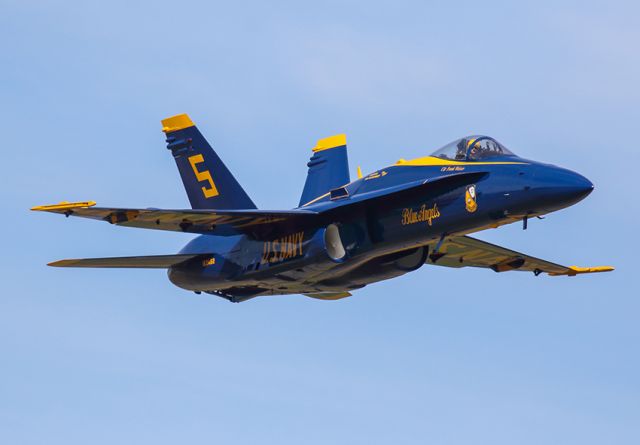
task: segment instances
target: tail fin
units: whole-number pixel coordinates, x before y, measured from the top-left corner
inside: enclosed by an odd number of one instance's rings
[[[171,150],[175,160],[190,202],[193,209],[256,209],[255,205],[191,120],[187,114],[181,114],[162,120],[163,130],[166,134],[167,148]]]
[[[300,201],[299,206],[302,206],[334,189],[344,185],[350,182],[346,142],[346,135],[341,134],[318,140],[316,147],[313,148],[313,154],[308,163],[308,174]]]

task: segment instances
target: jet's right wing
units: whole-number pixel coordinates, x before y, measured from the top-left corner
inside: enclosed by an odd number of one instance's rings
[[[476,267],[487,268],[500,272],[515,270],[532,272],[536,274],[545,273],[552,276],[564,275],[569,276],[574,276],[579,274],[611,271],[615,269],[609,266],[591,267],[565,266],[554,263],[508,249],[467,236],[454,236],[446,238],[436,253],[432,253],[426,263],[449,267]],[[435,247],[435,243],[431,247],[432,251]]]
[[[258,237],[290,232],[303,228],[310,222],[315,221],[316,212],[308,210],[274,211],[248,210],[156,209],[124,208],[114,208],[94,207],[96,202],[90,201],[73,203],[64,202],[57,204],[33,207],[33,211],[43,211],[104,221],[121,226],[202,234],[229,235],[245,233]]]

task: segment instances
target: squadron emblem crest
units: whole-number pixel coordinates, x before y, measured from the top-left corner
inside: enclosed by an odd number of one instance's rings
[[[466,187],[465,196],[465,202],[466,210],[471,213],[475,212],[477,210],[477,206],[476,185],[470,185]]]

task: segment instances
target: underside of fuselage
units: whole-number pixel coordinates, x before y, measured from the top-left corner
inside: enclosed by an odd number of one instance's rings
[[[216,284],[217,289],[206,289],[206,284],[193,279],[192,271],[187,267],[175,267],[169,270],[169,278],[174,284],[189,290],[217,295],[234,302],[238,302],[259,296],[298,294],[310,295],[322,299],[324,293],[331,299],[334,294],[356,290],[376,282],[400,276],[420,268],[428,259],[429,246],[422,246],[375,256],[366,256],[344,263],[336,263],[331,261],[317,262],[263,275],[262,277],[245,278]]]

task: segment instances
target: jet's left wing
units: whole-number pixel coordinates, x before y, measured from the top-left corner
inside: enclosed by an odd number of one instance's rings
[[[440,248],[427,259],[427,264],[433,264],[448,267],[476,267],[487,268],[500,272],[515,270],[532,272],[536,274],[545,273],[552,276],[564,275],[569,276],[574,276],[579,274],[611,271],[615,269],[609,266],[591,267],[564,266],[524,254],[473,238],[466,236],[454,236],[445,239]],[[431,248],[432,252],[435,248],[435,243]]]
[[[96,203],[91,201],[73,203],[63,202],[58,204],[32,207],[33,211],[43,211],[104,221],[121,226],[202,234],[231,235],[241,233],[249,233],[257,236],[296,230],[306,224],[317,213],[309,210],[275,211],[245,210],[199,210],[195,209],[181,210],[117,208],[94,207]]]

